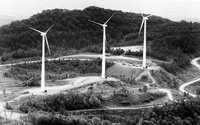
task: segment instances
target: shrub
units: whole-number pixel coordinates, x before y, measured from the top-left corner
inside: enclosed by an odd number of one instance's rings
[[[10,72],[5,72],[4,74],[4,78],[5,77],[9,78],[13,76],[12,75]]]
[[[10,58],[10,55],[6,54],[4,54],[3,56],[2,54],[1,61],[5,62],[6,61]]]
[[[102,97],[97,95],[92,94],[92,95],[85,93],[87,94],[79,94],[74,92],[70,92],[66,94],[60,94],[45,96],[35,96],[29,97],[24,99],[20,105],[19,110],[26,113],[30,111],[39,110],[46,111],[63,112],[67,110],[72,110],[85,109],[96,108],[101,107],[102,101]]]
[[[97,117],[93,117],[92,120],[92,124],[95,125],[101,125],[101,119]]]
[[[120,87],[122,83],[120,82],[122,81],[103,81],[102,85],[103,84],[110,86],[114,88],[116,88]]]
[[[118,49],[114,50],[110,50],[110,53],[114,55],[121,55],[125,52],[124,51],[123,49]]]
[[[146,93],[148,89],[148,87],[146,85],[142,87],[144,88],[142,89],[144,93]]]
[[[38,112],[34,112],[29,114],[28,117],[29,120],[27,121],[33,125],[90,125],[89,122],[89,120],[81,117],[71,116],[63,117],[60,115],[55,114],[55,115],[51,113],[41,112],[42,111]]]
[[[5,108],[9,110],[13,110],[12,106],[7,102],[6,103]]]
[[[33,79],[28,80],[23,83],[24,87],[25,86],[31,87],[40,86],[40,79],[33,78]]]
[[[66,116],[59,114],[54,113],[50,113],[39,111],[35,112],[33,112],[28,114],[28,117],[27,115],[28,120],[24,121],[23,119],[24,123],[29,123],[31,125],[110,125],[113,123],[108,120],[103,120],[96,116],[89,117],[81,115],[74,115]]]
[[[111,125],[112,123],[111,122],[107,120],[103,120],[102,123],[102,125]]]
[[[146,82],[148,82],[148,76],[144,75],[141,77],[141,81]]]
[[[126,51],[125,54],[126,55],[131,56],[135,56],[140,57],[144,54],[143,53],[142,51],[137,52],[133,52],[129,50],[130,51]]]
[[[122,96],[126,97],[130,94],[129,90],[125,89],[127,88],[122,88],[113,94],[115,95],[113,96]]]

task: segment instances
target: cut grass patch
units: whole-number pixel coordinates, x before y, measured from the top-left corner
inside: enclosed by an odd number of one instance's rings
[[[114,64],[114,65],[109,68],[108,67],[107,74],[108,76],[115,77],[124,81],[126,79],[134,80],[139,74],[143,72],[143,70],[141,69],[139,69],[128,67],[123,66],[118,64]]]

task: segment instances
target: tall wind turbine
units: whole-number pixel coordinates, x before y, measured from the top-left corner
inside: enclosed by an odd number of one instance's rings
[[[93,21],[89,20],[89,22],[91,22],[95,24],[99,25],[103,27],[103,45],[102,60],[102,75],[101,75],[104,80],[105,78],[105,73],[106,59],[105,55],[106,51],[105,53],[106,49],[106,27],[108,26],[107,23],[111,20],[112,16],[113,18],[114,12],[111,17],[103,24]]]
[[[45,41],[48,49],[49,54],[51,54],[48,41],[47,36],[47,34],[49,31],[54,25],[53,25],[51,26],[44,32],[43,32],[31,27],[29,27],[30,29],[39,33],[40,33],[40,34],[42,37],[42,59],[41,74],[41,91],[43,92],[47,91],[45,89]]]
[[[147,37],[146,39],[147,25],[147,21],[151,15],[145,16],[142,14],[142,19],[143,17],[141,25],[139,32],[139,36],[141,32],[144,25],[144,38],[143,42],[144,40],[143,47],[143,62],[142,66],[143,68],[147,68],[146,63],[147,62],[146,59],[146,46],[147,48],[146,44],[147,40],[146,42]]]

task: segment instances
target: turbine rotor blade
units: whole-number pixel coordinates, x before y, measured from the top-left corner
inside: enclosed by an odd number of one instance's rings
[[[151,14],[146,17],[148,18],[152,16],[152,15]]]
[[[41,34],[44,33],[34,28],[30,27],[28,28]]]
[[[114,15],[114,12],[111,16],[104,24],[107,24],[111,19]]]
[[[88,20],[88,21],[98,25],[102,26],[104,25],[97,22],[90,20]]]
[[[52,25],[44,32],[48,33],[50,29],[51,30],[54,26],[54,24]]]
[[[48,51],[51,56],[51,53],[48,41],[47,36],[45,36],[45,39],[48,50]]]
[[[143,19],[140,27],[139,34],[139,36],[142,30],[142,26],[143,28],[144,22],[146,20]]]

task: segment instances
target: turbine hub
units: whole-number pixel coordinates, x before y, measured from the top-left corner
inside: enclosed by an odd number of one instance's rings
[[[105,24],[103,24],[103,27],[107,27],[107,25]]]
[[[144,20],[148,20],[148,17],[144,17]]]
[[[42,34],[41,32],[41,36],[45,36],[47,33],[43,32]]]

